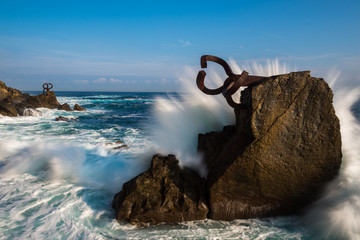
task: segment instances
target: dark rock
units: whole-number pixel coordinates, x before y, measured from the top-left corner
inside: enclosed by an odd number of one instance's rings
[[[75,104],[73,108],[74,111],[86,111],[86,109],[77,104]]]
[[[112,206],[115,210],[116,215],[116,219],[128,221],[134,224],[141,225],[154,224],[162,222],[171,223],[185,221],[205,219],[208,212],[208,209],[205,198],[205,180],[192,170],[188,168],[180,169],[178,161],[173,154],[166,157],[155,155],[151,161],[151,165],[148,171],[141,174],[123,185],[122,191],[115,195]]]
[[[210,219],[227,220],[241,218],[264,217],[292,213],[316,199],[324,184],[335,177],[338,173],[342,159],[341,146],[340,126],[332,104],[333,95],[331,90],[323,79],[311,77],[309,72],[298,72],[272,77],[268,80],[250,86],[241,93],[241,101],[244,108],[236,111],[236,126],[228,126],[221,132],[215,132],[199,135],[199,141],[198,150],[204,153],[206,163],[209,170],[207,181],[209,195]]]
[[[55,121],[59,121],[72,122],[76,122],[77,120],[73,118],[69,118],[62,116],[60,116],[56,118]]]
[[[65,103],[61,105],[57,108],[59,110],[72,111],[72,110],[68,104],[66,103]]]

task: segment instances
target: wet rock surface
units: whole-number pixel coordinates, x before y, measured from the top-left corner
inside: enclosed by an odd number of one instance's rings
[[[331,90],[323,79],[311,77],[309,72],[297,72],[278,76],[274,76],[267,80],[250,86],[242,92],[241,97],[243,108],[235,111],[236,117],[236,125],[225,127],[222,132],[213,132],[199,135],[199,151],[204,153],[208,170],[207,185],[209,193],[209,206],[211,210],[210,219],[229,220],[239,218],[262,217],[293,213],[305,205],[316,199],[324,184],[335,177],[338,173],[342,159],[341,146],[340,126],[332,104],[333,95]]]
[[[201,220],[206,218],[208,212],[208,208],[206,203],[205,180],[192,170],[188,168],[180,169],[178,160],[172,155],[167,156],[155,155],[152,160],[149,170],[139,175],[123,185],[122,191],[115,195],[112,205],[116,214],[116,219],[128,221],[134,224],[141,225],[154,224],[162,222],[169,223],[194,220]]]

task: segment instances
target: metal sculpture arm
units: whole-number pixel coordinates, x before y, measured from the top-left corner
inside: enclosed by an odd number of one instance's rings
[[[197,85],[200,90],[206,94],[211,95],[217,95],[222,93],[229,105],[234,108],[238,108],[242,105],[235,103],[231,96],[242,86],[247,86],[253,83],[261,80],[267,77],[256,76],[252,76],[247,73],[249,72],[244,71],[239,75],[233,73],[229,65],[222,59],[218,57],[210,55],[203,55],[201,58],[201,68],[207,68],[207,61],[211,61],[217,63],[223,67],[228,77],[224,82],[223,86],[215,89],[210,89],[206,87],[204,82],[205,80],[206,72],[203,70],[199,71],[196,81]]]

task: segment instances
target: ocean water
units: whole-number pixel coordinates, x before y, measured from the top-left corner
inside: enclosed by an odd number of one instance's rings
[[[86,108],[86,112],[67,112],[58,110],[40,109],[43,116],[10,118],[0,116],[0,239],[360,239],[360,157],[360,92],[358,88],[351,89],[336,87],[336,79],[327,79],[334,89],[334,105],[341,124],[344,159],[339,177],[330,184],[320,200],[307,208],[301,215],[246,220],[220,221],[207,220],[143,227],[138,227],[114,220],[114,214],[111,204],[114,194],[120,191],[122,184],[148,168],[152,155],[158,152],[165,154],[173,153],[177,155],[183,165],[192,167],[203,175],[207,174],[196,152],[197,133],[213,130],[220,130],[223,126],[234,122],[233,110],[228,106],[222,96],[206,96],[197,89],[195,83],[196,69],[187,68],[180,79],[183,83],[182,93],[125,93],[87,92],[56,92],[59,102],[68,103],[72,106],[77,103]],[[262,65],[255,64],[244,67],[250,72],[260,75],[270,75],[288,72],[294,70],[275,61]],[[222,77],[220,73],[208,71],[212,85],[220,84]],[[77,120],[69,122],[54,121],[60,115]],[[122,141],[128,147],[116,149],[116,141]],[[238,72],[243,68],[230,61],[232,68]],[[335,78],[342,78],[339,73]]]

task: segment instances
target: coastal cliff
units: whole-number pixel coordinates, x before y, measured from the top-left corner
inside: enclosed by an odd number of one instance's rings
[[[325,184],[337,176],[342,160],[340,126],[332,104],[333,95],[331,90],[323,79],[311,77],[310,72],[297,72],[277,76],[252,84],[241,93],[241,108],[235,110],[236,121],[235,125],[224,127],[223,131],[198,134],[198,150],[204,155],[204,162],[208,170],[206,184],[192,180],[193,185],[197,186],[199,195],[193,200],[193,192],[179,191],[183,194],[182,198],[192,199],[197,208],[191,207],[182,208],[175,204],[168,205],[164,211],[162,199],[173,199],[173,202],[179,202],[179,194],[175,194],[171,191],[162,191],[163,188],[144,188],[149,180],[149,173],[152,179],[156,179],[156,185],[161,186],[161,179],[168,178],[183,171],[178,165],[171,171],[162,171],[158,177],[158,171],[153,171],[153,162],[148,172],[144,173],[124,184],[122,191],[115,196],[113,203],[117,219],[129,221],[138,224],[144,223],[175,222],[209,218],[219,220],[228,220],[244,218],[266,217],[294,213],[317,198]],[[201,214],[187,214],[185,218],[157,217],[164,216],[164,212],[182,216],[190,209],[197,209],[201,206]],[[179,177],[176,185],[189,184],[189,179]],[[163,167],[171,160],[163,158]],[[151,212],[150,220],[148,214],[137,214]],[[132,216],[136,216],[136,221],[132,221]],[[125,204],[130,202],[134,205]]]

